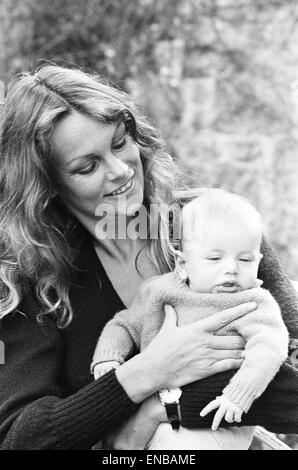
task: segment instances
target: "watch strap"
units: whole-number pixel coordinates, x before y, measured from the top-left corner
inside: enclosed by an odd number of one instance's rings
[[[178,430],[181,424],[179,414],[178,403],[166,403],[165,406],[166,411],[168,420],[174,430]]]

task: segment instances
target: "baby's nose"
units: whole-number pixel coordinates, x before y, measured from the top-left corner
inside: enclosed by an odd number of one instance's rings
[[[225,266],[225,272],[228,274],[237,274],[238,270],[238,265],[235,259],[230,259],[226,261]]]

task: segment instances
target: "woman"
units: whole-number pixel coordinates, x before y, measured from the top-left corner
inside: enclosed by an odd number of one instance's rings
[[[171,159],[164,150],[156,132],[139,113],[126,95],[95,76],[55,66],[45,66],[33,74],[23,74],[12,81],[7,93],[2,134],[0,187],[1,191],[1,340],[5,343],[6,363],[0,368],[0,440],[2,449],[88,449],[122,423],[123,427],[113,439],[115,448],[142,448],[151,436],[142,434],[142,421],[150,422],[153,433],[158,423],[167,419],[163,407],[153,394],[161,388],[184,386],[181,401],[182,424],[187,427],[210,426],[210,419],[199,418],[199,412],[223,387],[241,363],[242,339],[233,337],[214,337],[213,332],[255,307],[249,303],[222,313],[214,319],[204,320],[182,328],[176,328],[174,312],[168,309],[164,327],[146,350],[136,355],[118,369],[93,382],[89,369],[96,340],[105,323],[119,310],[130,304],[137,289],[144,278],[170,269],[171,260],[163,237],[144,240],[119,236],[135,219],[136,211],[145,207],[149,218],[149,205],[158,204],[160,208],[171,202],[171,190],[177,187],[178,173]],[[247,417],[243,424],[268,424],[282,432],[297,432],[297,372],[286,365]],[[265,243],[264,259],[260,276],[279,302],[288,327],[292,333],[296,325],[296,307],[295,296],[274,255]],[[118,235],[103,238],[99,228],[107,215],[114,220]]]

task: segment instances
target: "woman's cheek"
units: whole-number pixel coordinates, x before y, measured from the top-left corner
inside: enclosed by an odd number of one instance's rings
[[[98,178],[84,177],[80,177],[82,178],[77,178],[70,182],[65,186],[65,198],[70,201],[75,201],[80,203],[80,205],[84,206],[84,203],[89,202],[93,200],[96,201],[103,197],[102,182]]]

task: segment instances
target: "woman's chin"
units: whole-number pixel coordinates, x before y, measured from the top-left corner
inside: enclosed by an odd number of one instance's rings
[[[145,211],[145,207],[143,205],[143,193],[139,192],[139,194],[135,194],[128,198],[119,199],[117,205],[117,214],[123,216],[125,215],[130,218],[135,217],[137,212],[139,212],[143,206]]]
[[[119,207],[117,211],[117,216],[122,217],[133,218],[137,216],[142,207],[142,204],[134,204],[132,205],[125,207],[127,208],[123,207],[124,208]]]

